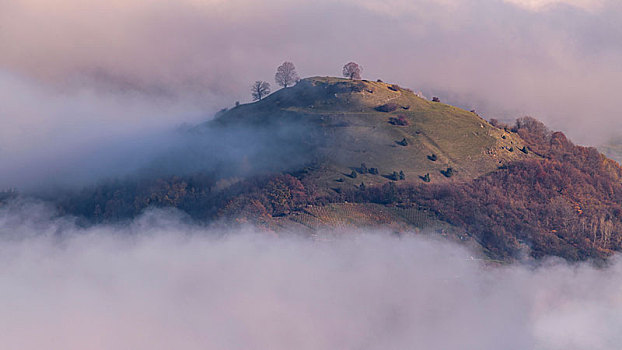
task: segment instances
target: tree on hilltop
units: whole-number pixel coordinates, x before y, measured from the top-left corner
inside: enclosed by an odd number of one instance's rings
[[[361,73],[362,69],[357,63],[353,62],[350,62],[343,66],[343,75],[348,78],[351,79],[355,79],[360,80],[361,78]]]
[[[270,94],[270,85],[268,82],[262,81],[257,81],[251,86],[251,90],[253,101],[261,100],[261,99],[269,94]]]
[[[294,84],[299,78],[299,77],[296,71],[293,63],[286,61],[282,65],[278,67],[275,76],[275,80],[277,84],[285,88],[289,86]]]

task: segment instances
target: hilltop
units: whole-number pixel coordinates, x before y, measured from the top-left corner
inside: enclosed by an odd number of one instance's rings
[[[570,260],[604,259],[622,248],[622,168],[593,148],[576,146],[560,132],[552,132],[534,118],[521,118],[513,125],[490,123],[476,114],[438,101],[430,101],[405,88],[388,83],[313,76],[300,81],[294,86],[280,90],[257,102],[240,105],[220,113],[213,119],[191,129],[186,137],[212,141],[200,146],[205,154],[215,158],[210,168],[191,173],[137,178],[123,181],[115,180],[75,194],[55,199],[62,213],[69,213],[96,222],[123,220],[138,215],[147,207],[176,207],[201,222],[253,223],[274,232],[298,232],[315,237],[326,228],[375,227],[401,234],[427,232],[474,246],[487,257],[507,261],[528,256],[539,258],[554,255]]]
[[[205,123],[203,127],[242,125],[272,126],[278,123],[285,123],[307,129],[306,137],[315,137],[314,158],[319,159],[314,172],[310,176],[315,184],[324,189],[344,189],[361,185],[381,185],[391,181],[390,176],[395,171],[404,173],[404,183],[420,183],[428,173],[430,183],[456,182],[474,179],[513,161],[534,157],[525,151],[525,142],[517,135],[495,127],[475,113],[439,102],[432,102],[418,96],[410,90],[391,84],[361,80],[352,80],[329,77],[314,77],[301,80],[295,87],[279,90],[261,101],[236,107],[220,115],[216,120]],[[378,175],[360,171],[354,179],[348,175],[362,167],[378,169]]]

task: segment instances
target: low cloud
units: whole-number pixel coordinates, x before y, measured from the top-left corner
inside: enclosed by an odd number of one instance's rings
[[[118,174],[118,169],[131,169],[138,163],[146,161],[134,157],[147,156],[158,147],[158,140],[167,141],[164,136],[172,134],[174,129],[186,122],[196,122],[207,118],[201,108],[162,101],[137,94],[124,94],[96,91],[90,87],[71,92],[58,90],[21,76],[0,71],[0,116],[2,120],[0,131],[0,166],[3,170],[0,174],[0,189],[11,187],[29,188],[39,186],[49,186],[59,182],[76,182],[95,181],[103,176]]]
[[[186,175],[203,172],[220,176],[234,176],[250,175],[271,171],[285,171],[310,161],[311,150],[320,141],[310,136],[310,128],[302,122],[281,122],[276,125],[232,126],[225,130],[195,126],[213,117],[198,106],[154,100],[141,94],[116,94],[84,90],[76,94],[52,93],[28,80],[0,75],[0,97],[6,97],[6,102],[0,109],[9,116],[0,131],[0,190],[14,187],[24,192],[47,190],[51,188],[77,188],[94,184],[103,179],[132,176],[138,173],[151,176]]]
[[[610,0],[507,1],[417,0],[313,1],[197,1],[85,1],[0,0],[0,121],[0,166],[3,170],[0,188],[21,186],[25,178],[31,183],[46,183],[47,170],[56,167],[72,171],[87,168],[73,159],[97,151],[103,159],[123,158],[134,143],[183,124],[207,120],[219,109],[250,100],[249,84],[256,80],[273,81],[275,68],[285,60],[294,61],[301,76],[340,75],[343,64],[353,59],[364,67],[364,77],[395,82],[468,109],[475,109],[486,118],[511,119],[524,115],[537,116],[553,128],[567,132],[573,140],[583,144],[598,144],[620,131],[619,112],[622,108],[617,95],[622,88],[621,69],[622,5]]]
[[[337,231],[324,233],[327,238],[318,242],[289,231],[279,238],[250,227],[230,231],[184,224],[184,217],[172,212],[151,211],[127,226],[95,226],[87,229],[74,226],[70,219],[46,217],[47,210],[24,204],[0,211],[0,285],[0,325],[3,347],[28,350],[41,348],[74,349],[279,349],[381,349],[422,348],[467,349],[611,350],[620,348],[622,265],[616,260],[605,270],[553,261],[538,266],[490,266],[472,257],[477,255],[463,248],[422,235],[399,239],[386,232]]]
[[[509,3],[510,3],[535,11],[540,11],[550,9],[555,6],[563,5],[575,7],[588,11],[597,11],[601,9],[606,1],[600,0],[504,0]]]

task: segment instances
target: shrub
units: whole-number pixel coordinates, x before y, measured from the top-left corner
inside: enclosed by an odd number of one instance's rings
[[[453,168],[449,167],[445,170],[442,170],[440,171],[444,176],[448,178],[454,175],[454,173]]]
[[[420,177],[424,182],[429,183],[431,181],[430,176],[429,172],[428,174],[427,172],[424,176],[420,176]]]
[[[379,172],[378,168],[375,168],[373,167],[369,169],[369,173],[373,175],[375,175],[379,174]]]
[[[382,105],[375,108],[377,111],[384,112],[392,112],[396,110],[399,106],[395,103],[388,103],[383,105]]]
[[[432,100],[432,102],[440,102],[440,99],[437,97],[433,97]]]
[[[399,175],[399,179],[401,180],[405,180],[405,175],[403,171],[401,170],[400,169]]]
[[[400,89],[399,85],[395,84],[391,85],[387,88],[390,90],[395,91],[399,91]]]
[[[356,171],[354,170],[353,169],[350,175],[351,178],[357,178],[358,175]]]
[[[437,155],[435,154],[431,154],[433,155],[428,155],[427,158],[431,161],[437,161]]]
[[[358,172],[362,174],[364,174],[368,173],[369,170],[368,169],[365,163],[361,163],[360,169],[359,167],[357,170]]]
[[[400,126],[408,126],[409,124],[408,120],[403,116],[399,115],[401,116],[395,117],[390,117],[388,122],[393,125]]]
[[[400,141],[396,141],[396,143],[402,146],[408,146],[408,142],[406,138],[404,138]]]

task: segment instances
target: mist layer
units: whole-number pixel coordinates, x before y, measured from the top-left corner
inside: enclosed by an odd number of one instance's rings
[[[183,218],[172,212],[151,211],[127,226],[97,226],[87,229],[76,228],[70,220],[45,217],[46,208],[25,206],[1,212],[0,277],[0,330],[3,347],[25,349],[215,349],[398,349],[402,348],[465,349],[617,349],[622,340],[619,331],[622,324],[622,265],[615,260],[607,269],[596,269],[586,265],[569,265],[552,261],[536,268],[519,265],[495,267],[473,258],[474,254],[462,248],[424,236],[397,238],[386,232],[335,231],[325,232],[321,241],[302,238],[293,231],[280,238],[250,227],[233,230],[208,229],[183,223]],[[40,210],[25,213],[24,208]]]

